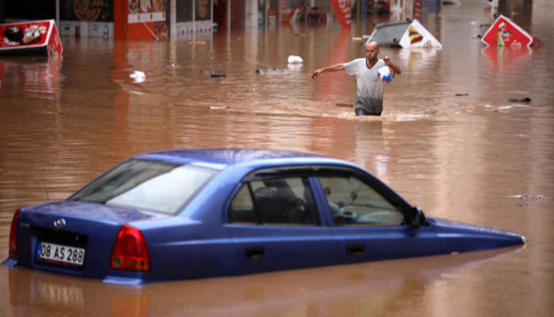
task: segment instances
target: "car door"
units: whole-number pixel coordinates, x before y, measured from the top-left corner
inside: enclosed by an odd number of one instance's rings
[[[408,224],[411,220],[410,211],[414,209],[391,190],[372,176],[356,170],[319,171],[317,178],[327,202],[323,208],[331,217],[331,229],[338,244],[340,263],[349,263],[437,254],[441,253],[442,246],[435,233],[430,226],[424,226],[414,227]]]
[[[337,244],[329,226],[322,226],[319,212],[316,206],[309,179],[306,175],[272,175],[268,176],[254,177],[243,182],[241,187],[231,201],[228,211],[228,221],[226,227],[234,241],[238,256],[241,273],[256,273],[270,271],[338,264]]]

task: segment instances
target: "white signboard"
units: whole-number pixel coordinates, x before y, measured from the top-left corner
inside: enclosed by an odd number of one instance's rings
[[[128,24],[134,23],[159,22],[166,21],[166,8],[167,0],[128,0],[129,5]]]

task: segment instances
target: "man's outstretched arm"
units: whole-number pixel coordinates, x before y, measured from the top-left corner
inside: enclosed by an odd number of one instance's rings
[[[386,55],[383,59],[383,60],[385,63],[385,65],[389,66],[393,71],[396,76],[396,74],[398,75],[402,73],[400,68],[392,63],[390,58],[387,56]]]
[[[317,69],[316,69],[312,75],[312,78],[315,79],[319,78],[322,73],[327,72],[332,72],[337,71],[344,70],[344,64],[342,63],[339,63],[325,67]]]

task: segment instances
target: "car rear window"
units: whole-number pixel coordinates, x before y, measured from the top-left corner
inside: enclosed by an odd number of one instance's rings
[[[211,179],[215,176],[218,171],[207,168],[160,161],[140,160],[129,160],[116,167],[91,183],[68,199],[74,201],[82,201],[154,211],[169,214],[174,214],[180,211],[193,196],[197,192]]]

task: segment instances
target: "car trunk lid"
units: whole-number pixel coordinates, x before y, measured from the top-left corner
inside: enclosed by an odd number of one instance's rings
[[[101,278],[108,274],[110,257],[117,235],[124,224],[151,219],[158,217],[162,218],[167,216],[139,211],[133,209],[81,202],[63,201],[59,202],[34,206],[22,209],[19,218],[19,247],[17,259],[19,265],[61,273],[90,276]]]

